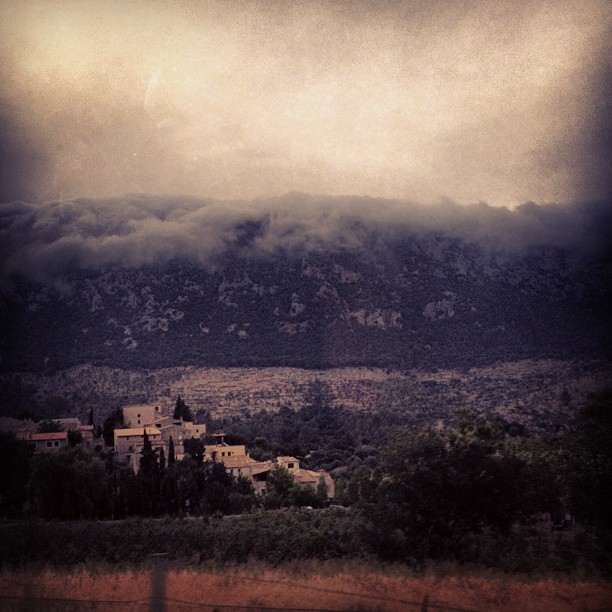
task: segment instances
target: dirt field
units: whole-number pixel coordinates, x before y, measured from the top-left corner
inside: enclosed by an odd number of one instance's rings
[[[603,583],[544,579],[524,580],[517,578],[486,576],[417,576],[398,569],[371,570],[368,566],[315,564],[305,563],[278,569],[248,567],[235,569],[201,571],[172,569],[167,571],[165,578],[157,581],[157,592],[165,599],[165,608],[151,605],[153,574],[147,570],[123,571],[79,569],[68,573],[48,570],[37,572],[4,572],[0,574],[0,608],[5,611],[42,610],[165,610],[294,610],[397,611],[424,610],[489,611],[541,611],[612,610],[612,583]]]

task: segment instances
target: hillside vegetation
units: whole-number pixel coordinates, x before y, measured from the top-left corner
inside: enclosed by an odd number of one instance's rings
[[[388,419],[387,415],[347,412],[330,404],[328,389],[321,383],[311,386],[307,403],[299,410],[281,409],[277,414],[259,413],[240,423],[226,437],[229,443],[248,444],[255,459],[292,454],[307,467],[329,469],[335,477],[337,507],[326,508],[325,496],[309,487],[298,487],[283,470],[274,470],[267,479],[266,496],[256,497],[247,479],[230,477],[221,464],[202,460],[201,443],[188,446],[186,459],[167,462],[145,443],[137,475],[119,464],[101,446],[95,449],[73,448],[29,457],[26,444],[2,434],[1,515],[19,519],[81,519],[75,523],[20,522],[1,526],[0,562],[10,565],[45,561],[70,565],[88,560],[141,562],[159,546],[179,561],[245,562],[254,559],[279,564],[293,559],[370,558],[401,562],[417,569],[431,562],[455,562],[515,571],[582,571],[595,576],[611,576],[609,506],[612,465],[612,426],[609,393],[580,411],[566,431],[535,436],[502,418],[486,419],[462,408],[455,412],[452,426],[414,429]],[[91,530],[91,519],[112,519]],[[156,517],[154,522],[132,520]],[[211,421],[216,430],[223,422]]]
[[[451,420],[454,409],[463,405],[480,414],[491,416],[496,415],[534,431],[551,431],[565,427],[574,413],[607,387],[612,379],[612,366],[606,361],[525,360],[497,363],[490,366],[427,370],[388,370],[377,368],[339,368],[324,370],[289,368],[213,368],[179,367],[156,370],[125,370],[85,365],[47,374],[26,373],[0,374],[0,394],[3,398],[0,414],[15,416],[38,416],[42,418],[77,416],[84,422],[92,408],[99,424],[117,407],[140,402],[156,403],[170,412],[178,395],[183,396],[195,412],[201,410],[214,419],[233,418],[240,420],[261,411],[276,413],[282,406],[294,410],[304,405],[311,384],[319,380],[330,389],[329,400],[334,407],[342,407],[350,411],[393,414],[406,425],[430,425]]]

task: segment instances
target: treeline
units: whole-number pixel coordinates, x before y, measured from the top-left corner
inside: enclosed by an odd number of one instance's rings
[[[283,409],[276,415],[261,413],[234,423],[227,441],[247,443],[261,459],[277,454],[293,454],[310,467],[328,467],[335,463],[336,503],[351,509],[334,508],[339,526],[349,513],[359,530],[346,527],[341,536],[332,521],[315,524],[312,540],[350,538],[353,543],[335,547],[336,555],[368,555],[420,565],[430,560],[453,560],[465,563],[503,563],[504,550],[513,558],[549,549],[551,566],[560,561],[554,555],[610,573],[612,474],[612,394],[602,395],[578,414],[567,431],[540,438],[500,420],[488,420],[464,409],[457,411],[453,425],[437,429],[408,430],[377,415],[356,415],[332,406],[326,386],[314,385],[305,406],[298,411]],[[196,440],[186,443],[187,458],[179,462],[154,451],[147,440],[141,456],[139,474],[114,462],[113,456],[102,448],[91,450],[79,447],[32,457],[28,445],[4,433],[0,442],[0,511],[5,518],[86,519],[187,516],[210,518],[242,513],[231,521],[254,521],[260,510],[298,506],[324,506],[322,491],[298,487],[287,472],[278,467],[269,477],[266,497],[256,497],[248,479],[229,477],[221,464],[203,461],[203,441]],[[267,554],[257,549],[262,539],[251,535],[245,553],[235,553],[245,543],[229,543],[232,559]],[[261,516],[253,525],[265,526],[271,539],[285,537],[281,519],[270,527]],[[302,546],[300,554],[317,556],[316,547]],[[327,516],[323,510],[312,513]]]
[[[277,413],[257,412],[246,417],[214,420],[201,411],[197,416],[207,420],[209,429],[233,432],[225,440],[247,445],[253,457],[263,460],[279,455],[294,455],[308,468],[330,471],[335,479],[337,500],[344,505],[357,504],[375,486],[374,498],[386,498],[389,486],[396,495],[409,480],[422,479],[423,483],[410,485],[415,489],[411,504],[428,492],[422,504],[429,508],[446,505],[459,508],[465,498],[479,508],[491,507],[518,519],[534,512],[546,512],[556,518],[569,513],[582,523],[612,525],[612,516],[606,500],[612,499],[612,390],[591,398],[591,403],[577,414],[564,431],[534,436],[520,423],[508,422],[500,417],[485,418],[463,408],[455,410],[453,421],[441,429],[404,427],[402,415],[383,408],[376,413],[348,410],[334,405],[328,385],[318,382],[310,385],[304,406],[296,411],[283,406]],[[450,491],[456,491],[457,500],[449,499]],[[465,515],[479,514],[466,508]],[[514,502],[514,509],[505,506]],[[491,510],[487,520],[493,520]]]
[[[327,496],[324,484],[315,488],[297,485],[285,467],[277,466],[270,472],[266,486],[268,495],[257,498],[250,480],[242,475],[236,478],[229,475],[221,463],[203,460],[204,448],[202,440],[185,440],[186,456],[181,462],[174,460],[172,449],[167,463],[164,453],[154,450],[146,434],[138,472],[116,462],[112,452],[100,446],[92,449],[77,445],[57,451],[33,455],[27,442],[16,440],[12,434],[1,433],[0,441],[0,518],[43,518],[48,520],[123,519],[128,517],[199,516],[238,514],[260,507],[268,509],[306,505],[318,508],[324,505]]]

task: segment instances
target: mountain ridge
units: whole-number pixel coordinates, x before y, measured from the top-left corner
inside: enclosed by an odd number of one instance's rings
[[[352,366],[411,367],[454,367],[530,358],[606,357],[610,346],[607,307],[610,291],[610,265],[605,261],[588,260],[560,248],[532,248],[524,255],[485,251],[476,244],[451,237],[427,235],[379,245],[373,250],[358,249],[291,256],[276,255],[263,258],[228,257],[223,267],[211,272],[193,263],[176,261],[133,268],[69,271],[46,283],[23,278],[3,301],[0,313],[5,331],[0,347],[3,371],[62,369],[84,363],[131,368],[156,368],[176,365],[334,367]]]

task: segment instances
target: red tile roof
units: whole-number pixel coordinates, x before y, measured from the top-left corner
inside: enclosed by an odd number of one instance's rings
[[[34,441],[58,440],[67,439],[68,434],[66,431],[60,432],[37,433],[31,435],[31,440]]]

